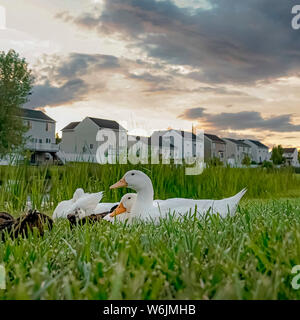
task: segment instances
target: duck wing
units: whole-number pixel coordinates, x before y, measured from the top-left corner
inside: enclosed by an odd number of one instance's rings
[[[182,215],[197,212],[197,216],[202,216],[210,212],[213,214],[219,214],[223,217],[225,217],[229,214],[230,215],[234,215],[236,211],[238,205],[240,201],[244,195],[247,191],[247,189],[244,189],[240,192],[232,197],[220,200],[197,200],[181,198],[176,198],[164,200],[154,200],[154,206],[157,207],[162,217],[169,214]]]
[[[73,203],[73,202],[72,198],[71,200],[65,200],[59,203],[55,209],[53,214],[52,217],[53,219],[64,218],[66,217],[66,212],[69,210]]]
[[[103,192],[97,192],[99,193],[86,194],[78,199],[67,211],[65,215],[65,219],[69,213],[70,214],[76,212],[74,211],[79,209],[84,212],[86,217],[87,216],[93,214],[94,214],[94,210],[96,209],[98,203],[102,200],[103,196]]]

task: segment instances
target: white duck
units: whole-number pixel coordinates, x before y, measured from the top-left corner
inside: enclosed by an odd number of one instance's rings
[[[127,220],[131,223],[133,216],[131,213],[133,206],[136,201],[137,197],[137,194],[133,193],[129,193],[127,194],[126,194],[122,197],[118,206],[112,213],[107,215],[103,219],[108,221],[113,222],[117,221],[124,222]]]
[[[65,200],[59,203],[55,209],[55,210],[52,217],[54,219],[60,218],[65,216],[65,212],[82,196],[84,195],[84,190],[80,188],[78,190],[77,188],[73,195],[72,199],[68,200]]]
[[[84,217],[86,217],[90,215],[95,214],[95,210],[100,201],[102,200],[103,196],[103,192],[100,192],[96,193],[90,193],[92,194],[87,193],[82,196],[67,210],[66,210],[64,218],[67,218],[68,215],[77,212],[78,216],[80,219]]]
[[[161,217],[163,218],[167,217],[169,213],[174,214],[179,217],[190,212],[193,214],[196,210],[198,218],[208,213],[215,214],[219,214],[223,217],[235,214],[237,207],[241,199],[247,190],[244,189],[233,197],[220,200],[197,200],[181,198],[176,198],[165,200],[159,200],[153,201],[153,196],[154,192],[151,180],[145,173],[135,170],[131,170],[125,174],[123,178],[118,182],[110,187],[111,189],[123,187],[133,188],[137,193],[136,200],[131,210],[131,216],[144,220],[156,220]]]
[[[67,218],[68,215],[77,212],[80,218],[94,214],[97,206],[103,197],[103,192],[93,193],[84,193],[83,189],[77,189],[74,194],[72,199],[70,200],[63,201],[59,203],[55,210],[53,214],[53,219],[62,218]],[[100,211],[99,207],[97,211]]]

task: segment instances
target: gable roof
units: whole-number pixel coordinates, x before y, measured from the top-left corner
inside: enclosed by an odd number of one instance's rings
[[[283,152],[286,154],[292,154],[298,149],[294,148],[283,148]]]
[[[22,117],[24,118],[36,120],[41,120],[51,122],[55,122],[55,120],[54,120],[41,111],[37,110],[28,109],[22,108]]]
[[[223,138],[234,143],[239,146],[243,147],[252,148],[247,144],[242,141],[243,140],[238,140],[230,138]]]
[[[203,134],[209,139],[213,141],[214,142],[224,144],[226,144],[226,142],[217,136],[212,134],[205,134],[207,133]]]
[[[91,120],[99,127],[102,128],[104,128],[116,130],[125,130],[119,123],[113,120],[101,119],[97,118],[87,117]]]
[[[153,135],[154,133],[158,133],[159,135],[163,135],[169,132],[173,131],[177,133],[183,137],[186,138],[192,138],[194,140],[196,139],[196,135],[194,133],[187,131],[172,129],[167,130],[155,131],[151,134]]]
[[[260,148],[269,149],[266,145],[263,144],[259,141],[255,140],[247,139],[249,141],[256,145],[256,146]]]
[[[75,129],[80,122],[72,122],[70,123],[65,127],[60,131],[72,130]]]

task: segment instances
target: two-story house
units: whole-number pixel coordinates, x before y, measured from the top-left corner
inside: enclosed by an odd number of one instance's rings
[[[299,166],[298,156],[298,152],[297,148],[284,148],[283,151],[283,156],[285,159],[286,166],[287,165],[297,167]]]
[[[28,128],[27,132],[24,134],[26,143],[24,148],[32,152],[31,157],[31,164],[38,164],[54,160],[56,159],[56,154],[58,151],[58,146],[56,143],[55,132],[56,122],[44,113],[38,110],[27,109],[23,108],[22,111],[22,118],[26,127]]]
[[[269,152],[269,148],[267,146],[256,140],[244,139],[243,142],[247,144],[251,147],[251,156],[252,160],[259,164],[263,163],[264,161],[268,161],[270,158]]]
[[[244,158],[248,155],[251,159],[251,147],[247,144],[240,140],[233,139],[229,138],[222,138],[226,143],[226,155],[227,163],[232,166],[241,166]]]
[[[97,141],[97,134],[102,129],[107,129],[114,135],[116,143],[109,144],[105,156],[111,155],[113,157],[119,157],[122,147],[126,148],[127,132],[120,124],[115,121],[111,120],[87,117],[80,122],[72,122],[62,129],[62,141],[60,145],[61,156],[67,161],[90,162],[97,162],[96,154],[99,146],[107,143],[109,138],[103,136],[103,140]],[[124,139],[121,142],[120,139]]]
[[[204,158],[206,162],[214,158],[218,158],[220,161],[225,162],[226,160],[226,142],[218,137],[218,136],[211,134],[206,134],[205,132],[204,137]]]
[[[151,143],[152,153],[155,148],[159,150],[159,154],[163,155],[167,158],[176,159],[185,159],[197,157],[203,158],[203,151],[204,147],[203,145],[203,141],[192,132],[184,131],[180,130],[170,129],[171,130],[155,131],[151,134]],[[195,146],[198,141],[199,146]]]

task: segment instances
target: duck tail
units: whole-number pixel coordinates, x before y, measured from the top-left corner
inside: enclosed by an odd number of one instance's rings
[[[244,189],[239,192],[239,193],[234,196],[236,199],[238,203],[246,193],[248,190],[249,189],[245,188]]]
[[[247,191],[247,188],[245,188],[242,190],[232,198],[234,198],[233,205],[233,206],[230,211],[229,209],[231,215],[235,215],[236,211],[238,207],[239,203]]]

